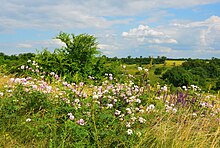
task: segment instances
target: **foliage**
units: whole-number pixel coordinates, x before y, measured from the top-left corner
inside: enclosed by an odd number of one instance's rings
[[[215,58],[210,59],[212,60],[206,61],[208,60],[204,60],[194,59],[196,60],[189,59],[180,66],[179,65],[180,68],[173,68],[165,73],[164,75],[163,73],[163,79],[170,83],[171,83],[175,86],[180,86],[184,85],[195,84],[206,89],[206,90],[215,89],[215,84],[212,83],[216,81],[220,75],[220,60]],[[181,72],[177,72],[177,69],[179,69],[181,68]],[[210,87],[211,85],[211,89]]]
[[[1,73],[5,74],[9,74],[8,73],[14,74],[19,72],[18,67],[19,67],[24,64],[26,64],[27,60],[31,59],[36,55],[32,53],[25,53],[17,55],[5,55],[4,53],[0,53],[0,67]]]
[[[155,69],[154,74],[157,75],[161,75],[162,73],[166,68],[164,67],[159,67]]]
[[[183,68],[178,66],[179,67],[173,67],[172,69],[168,70],[163,74],[162,78],[177,87],[182,86],[189,86],[191,84],[192,80],[192,74],[188,72],[184,69]]]

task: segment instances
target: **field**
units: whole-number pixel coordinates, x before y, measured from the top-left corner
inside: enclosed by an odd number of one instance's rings
[[[42,70],[29,72],[27,76],[16,77],[13,75],[0,77],[0,101],[1,107],[0,114],[1,118],[0,143],[1,147],[102,147],[172,147],[176,148],[197,147],[220,147],[220,121],[219,117],[220,113],[220,98],[219,93],[215,95],[199,91],[196,86],[181,89],[175,93],[170,91],[169,85],[155,84],[159,77],[154,74],[154,69],[163,65],[156,65],[148,72],[149,65],[144,65],[140,68],[136,65],[125,65],[124,74],[120,77],[124,80],[121,82],[110,73],[105,74],[100,83],[91,78],[90,82],[68,83],[58,75],[52,71],[46,75]],[[143,83],[146,78],[150,79],[154,85]],[[167,66],[171,68],[174,61],[167,61]],[[37,64],[33,61],[32,65],[34,70]],[[175,61],[177,65],[183,63]],[[28,69],[23,70],[28,71]]]
[[[126,147],[146,148],[150,147],[177,148],[190,148],[198,147],[202,148],[213,147],[220,147],[220,96],[219,92],[220,86],[220,59],[213,58],[208,61],[198,59],[196,60],[189,60],[183,64],[184,61],[172,60],[165,60],[167,57],[147,58],[143,57],[137,58],[130,57],[122,59],[99,56],[96,40],[93,35],[83,34],[77,36],[68,34],[62,32],[55,38],[60,40],[67,46],[52,52],[45,50],[37,54],[30,53],[10,56],[0,53],[0,147],[14,148],[15,147],[43,147],[55,148],[74,147],[106,147],[108,148],[117,147],[121,148]]]

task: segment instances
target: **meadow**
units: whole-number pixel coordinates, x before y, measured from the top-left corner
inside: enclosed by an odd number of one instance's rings
[[[83,34],[78,36],[61,33],[57,38],[66,43],[66,47],[56,50],[52,53],[46,50],[36,55],[29,54],[25,55],[20,55],[21,63],[15,56],[11,57],[4,56],[0,68],[0,147],[5,147],[9,148],[20,147],[64,148],[69,147],[110,147],[129,147],[144,148],[149,147],[176,148],[199,147],[203,148],[212,147],[220,147],[220,95],[218,91],[213,92],[207,91],[194,84],[188,85],[184,85],[177,87],[160,79],[161,74],[155,75],[156,68],[166,68],[166,71],[184,63],[180,61],[174,63],[174,61],[166,61],[166,64],[147,64],[143,65],[135,64],[125,64],[118,62],[108,62],[104,56],[94,56],[97,52],[95,38],[91,36]],[[14,58],[17,63],[11,61],[6,58]]]
[[[132,70],[139,72],[139,76],[134,76],[126,72],[127,67],[123,67],[125,72],[123,77],[127,77],[122,84],[111,74],[105,74],[99,86],[94,77],[89,77],[91,82],[69,83],[64,80],[54,72],[46,73],[33,61],[29,61],[29,67],[25,65],[20,68],[31,75],[25,77],[1,76],[0,102],[1,106],[0,114],[1,118],[0,143],[1,147],[205,147],[220,147],[220,121],[219,117],[220,111],[219,96],[201,92],[195,85],[188,88],[183,87],[177,93],[171,93],[168,85],[160,86],[161,85],[153,86],[141,83],[144,77],[148,77],[148,69],[137,67]],[[30,72],[30,65],[33,67]],[[48,76],[51,80],[47,81]]]

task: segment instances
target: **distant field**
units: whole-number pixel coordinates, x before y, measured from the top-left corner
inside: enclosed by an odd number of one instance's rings
[[[177,66],[182,65],[182,63],[185,61],[173,60],[166,60],[166,65],[169,66],[173,66],[175,62],[176,67]]]

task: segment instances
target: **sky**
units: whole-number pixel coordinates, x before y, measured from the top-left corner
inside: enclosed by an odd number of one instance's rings
[[[78,35],[84,33],[94,35],[97,39],[98,47],[102,54],[111,57],[122,57],[133,56],[131,57],[165,56],[171,58],[211,58],[213,57],[220,58],[220,0],[186,0],[182,1],[178,0],[83,0],[38,0],[34,1],[26,0],[0,0],[0,51],[8,55],[41,51],[46,48],[52,52],[55,48],[59,48],[64,45],[61,41],[54,39],[61,31],[66,33]]]

